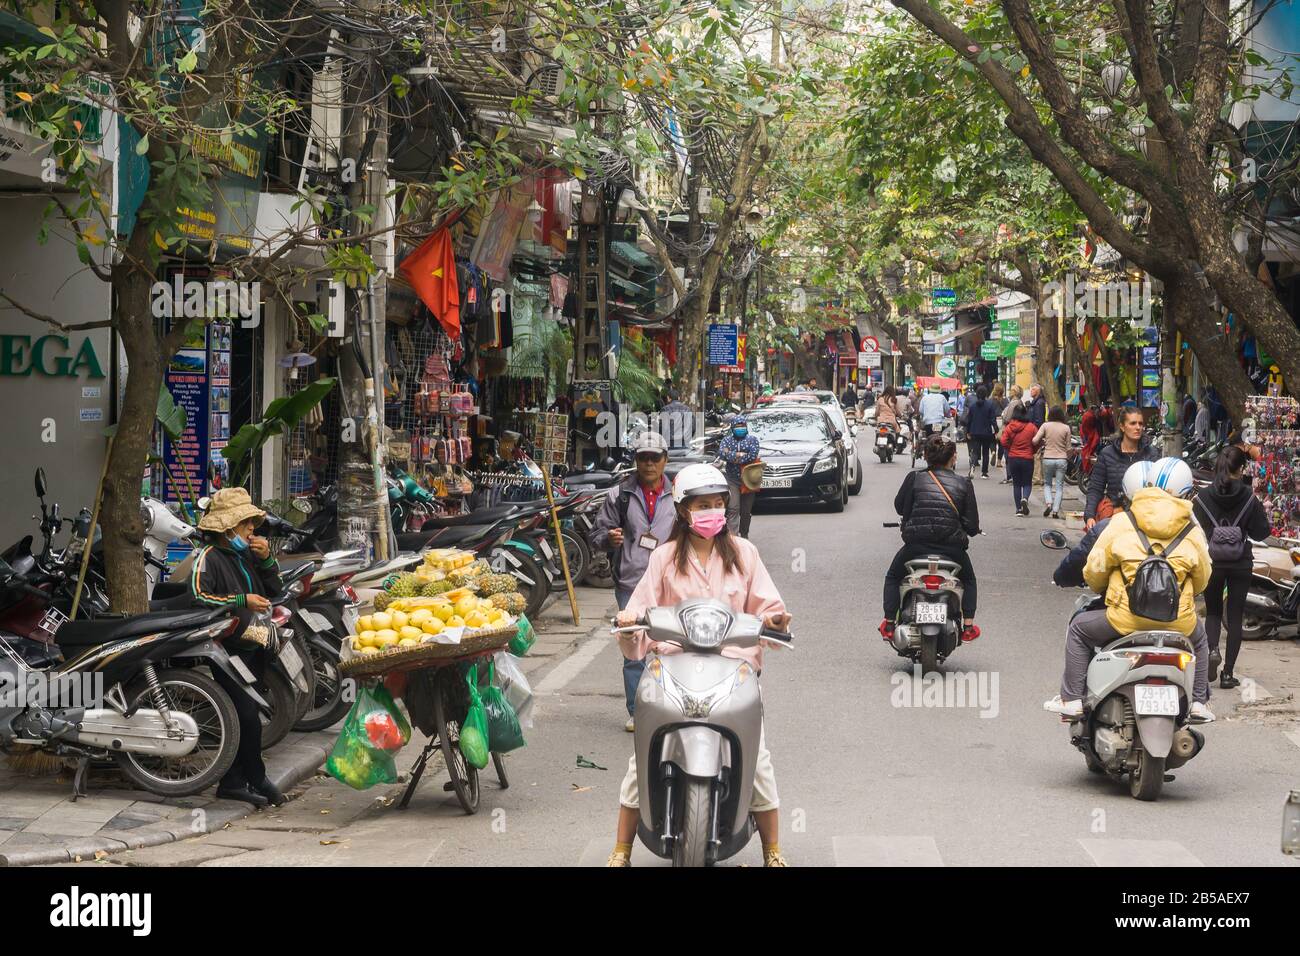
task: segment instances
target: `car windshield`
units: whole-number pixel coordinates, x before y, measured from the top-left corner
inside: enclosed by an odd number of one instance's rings
[[[793,408],[769,411],[749,416],[748,423],[751,433],[761,441],[829,441],[830,434],[825,415],[816,410],[797,410]]]

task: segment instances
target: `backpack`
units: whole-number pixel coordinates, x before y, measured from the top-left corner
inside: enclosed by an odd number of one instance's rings
[[[1214,525],[1209,538],[1208,546],[1211,559],[1216,563],[1225,563],[1241,561],[1246,557],[1247,545],[1244,533],[1239,525],[1253,502],[1253,497],[1248,497],[1246,503],[1234,519],[1229,522],[1223,522],[1211,515]]]
[[[1123,575],[1122,566],[1120,572],[1126,586],[1130,611],[1136,616],[1158,622],[1172,622],[1178,618],[1181,591],[1176,574],[1166,556],[1175,549],[1192,530],[1194,523],[1189,521],[1169,543],[1158,553],[1137,524],[1131,512],[1126,512],[1147,554],[1139,566],[1131,583]]]

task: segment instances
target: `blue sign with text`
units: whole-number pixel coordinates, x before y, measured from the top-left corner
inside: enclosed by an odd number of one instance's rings
[[[738,327],[730,324],[710,324],[708,328],[708,364],[713,365],[736,366],[738,353]]]

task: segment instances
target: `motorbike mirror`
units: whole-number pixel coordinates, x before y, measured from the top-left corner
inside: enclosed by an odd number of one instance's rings
[[[601,469],[607,471],[612,471],[617,465],[616,461],[611,457],[608,456],[601,461]]]
[[[35,491],[38,498],[43,498],[47,490],[47,485],[45,473],[43,467],[38,467],[35,472]]]
[[[311,513],[312,508],[310,503],[307,499],[301,498],[294,498],[292,502],[292,507],[296,510],[306,515]]]
[[[1068,546],[1068,542],[1066,537],[1061,531],[1055,530],[1045,530],[1040,535],[1040,541],[1044,546],[1054,550],[1065,550]]]
[[[211,498],[208,496],[203,496],[198,499],[196,503],[199,511],[205,513],[208,511],[211,505]]]

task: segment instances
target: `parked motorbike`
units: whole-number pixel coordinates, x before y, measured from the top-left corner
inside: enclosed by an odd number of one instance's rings
[[[1071,743],[1083,754],[1089,772],[1104,773],[1117,780],[1128,774],[1130,796],[1143,801],[1157,800],[1165,782],[1174,779],[1165,772],[1182,766],[1202,751],[1205,738],[1187,722],[1195,674],[1195,652],[1188,638],[1175,631],[1153,630],[1127,634],[1094,651],[1088,670],[1082,717],[1069,718]],[[1045,546],[1060,551],[1069,545],[1060,531],[1044,531],[1039,538]],[[1095,595],[1082,596],[1080,604],[1091,604]]]
[[[0,746],[28,744],[54,756],[77,759],[73,798],[86,795],[85,781],[91,760],[112,760],[136,786],[165,797],[194,795],[217,783],[234,761],[239,741],[238,717],[228,696],[210,677],[195,670],[166,666],[174,657],[194,657],[230,673],[235,669],[219,642],[236,628],[237,620],[220,610],[149,614],[110,620],[70,621],[51,606],[58,579],[42,570],[29,552],[18,557],[17,566],[0,559]],[[37,681],[71,692],[66,707],[61,699],[30,700],[20,691]],[[73,688],[90,688],[77,700]]]
[[[961,565],[942,556],[932,555],[904,563],[905,575],[900,584],[901,601],[892,644],[898,655],[920,663],[924,673],[933,672],[959,645],[963,619],[961,605],[964,589],[958,575]],[[896,523],[886,523],[884,527],[899,527]]]
[[[1277,547],[1254,543],[1252,548],[1253,556],[1252,581],[1247,595],[1242,624],[1242,640],[1257,640],[1269,638],[1279,631],[1300,626],[1300,546]]]
[[[652,608],[633,627],[612,629],[616,633],[647,629],[651,640],[679,645],[684,653],[650,656],[638,689],[635,745],[640,801],[639,839],[650,851],[680,867],[708,866],[738,854],[749,842],[755,830],[750,807],[763,715],[758,676],[747,662],[721,655],[723,647],[751,648],[764,641],[790,648],[793,635],[768,629],[758,617],[736,613],[716,599],[693,599],[671,607]]]

